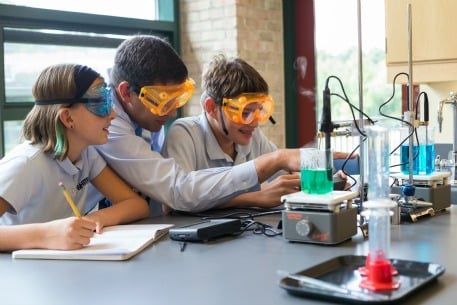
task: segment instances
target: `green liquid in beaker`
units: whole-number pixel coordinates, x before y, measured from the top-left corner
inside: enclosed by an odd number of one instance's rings
[[[313,194],[325,194],[333,191],[333,180],[332,169],[301,169],[301,190],[306,193]]]

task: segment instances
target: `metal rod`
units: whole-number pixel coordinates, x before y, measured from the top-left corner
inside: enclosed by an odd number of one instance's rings
[[[454,152],[457,151],[457,102],[454,95],[452,104],[453,110],[453,129],[454,133],[453,144],[453,150]]]
[[[413,166],[414,162],[413,160],[414,156],[413,152],[414,140],[414,136],[412,133],[415,127],[413,122],[415,118],[414,114],[413,95],[413,68],[412,59],[413,61],[412,54],[412,10],[411,5],[412,4],[408,3],[407,8],[407,14],[408,44],[408,73],[409,77],[408,82],[408,106],[410,122],[413,123],[410,127],[410,133],[411,135],[409,141],[409,157],[408,155],[409,163],[409,184],[413,185]]]
[[[359,126],[362,131],[364,127],[363,106],[363,80],[362,51],[362,40],[361,17],[361,0],[357,0],[357,14],[358,36],[358,70],[359,76],[358,80],[359,90]],[[364,137],[361,133],[360,138],[360,174],[359,178],[360,184],[360,210],[362,210],[364,197],[365,197],[364,184],[364,157],[365,153],[364,142]]]

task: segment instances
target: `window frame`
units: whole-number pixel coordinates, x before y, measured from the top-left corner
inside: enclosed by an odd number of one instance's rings
[[[5,65],[4,46],[5,42],[11,43],[48,44],[67,46],[92,47],[117,47],[124,39],[114,37],[92,38],[75,35],[59,35],[42,33],[8,30],[12,29],[28,29],[33,30],[38,29],[61,30],[63,31],[121,35],[147,34],[156,35],[167,39],[179,54],[180,52],[179,0],[167,1],[158,0],[159,18],[173,19],[173,21],[147,20],[82,13],[69,12],[12,5],[0,4],[0,138],[0,159],[5,154],[4,131],[4,122],[11,120],[23,120],[33,106],[32,102],[22,102],[6,103],[5,88]]]

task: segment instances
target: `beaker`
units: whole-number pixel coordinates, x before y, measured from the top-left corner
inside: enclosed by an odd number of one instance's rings
[[[413,145],[412,150],[413,162],[412,160],[413,168],[413,175],[429,175],[435,171],[435,156],[434,133],[434,127],[426,126],[419,126],[411,136],[413,137]],[[401,171],[405,174],[409,174],[409,145],[410,141],[406,140],[401,146],[400,156],[401,162]],[[409,128],[401,128],[401,139],[402,141],[407,138],[411,131]]]
[[[400,129],[400,133],[401,141],[404,141],[401,146],[400,154],[401,170],[402,174],[409,174],[409,167],[412,162],[413,174],[415,175],[419,174],[419,148],[416,141],[414,132],[410,135],[411,131],[409,127],[404,127]],[[410,163],[409,157],[409,146],[410,142],[409,140],[409,136],[414,137],[414,143],[412,153],[413,160]]]
[[[333,158],[331,150],[322,150],[315,148],[300,148],[301,176],[301,190],[306,193],[311,194],[326,194],[333,191]]]
[[[419,141],[419,167],[418,171],[420,175],[429,175],[435,171],[435,156],[434,133],[434,127],[426,126],[419,126],[416,130]]]

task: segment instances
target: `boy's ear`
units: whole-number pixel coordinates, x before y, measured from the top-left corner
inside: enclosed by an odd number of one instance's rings
[[[212,117],[217,117],[219,105],[217,104],[215,100],[210,97],[207,97],[204,102],[203,104],[205,112]]]

